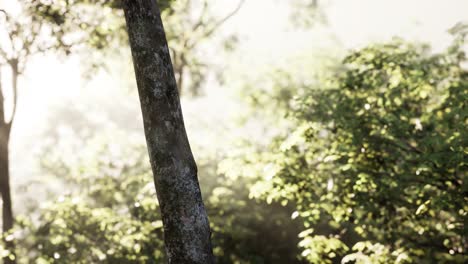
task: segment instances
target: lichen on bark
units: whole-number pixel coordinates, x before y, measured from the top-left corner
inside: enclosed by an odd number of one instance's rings
[[[146,140],[164,227],[164,236],[169,263],[214,263],[211,244],[209,223],[203,203],[197,176],[197,168],[193,157],[185,130],[182,112],[176,83],[160,13],[155,0],[126,0],[123,5],[126,19],[140,101],[143,117]]]

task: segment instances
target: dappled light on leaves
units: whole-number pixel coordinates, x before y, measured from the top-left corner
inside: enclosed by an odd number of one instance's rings
[[[261,151],[252,160],[242,157],[232,158],[224,163],[244,164],[242,170],[258,176],[259,181],[251,187],[251,197],[270,202],[287,200],[296,205],[297,210],[292,216],[302,218],[305,228],[312,227],[299,235],[302,239],[298,246],[303,248],[302,256],[312,263],[333,263],[341,258],[343,263],[423,263],[435,261],[439,263],[464,263],[466,239],[463,235],[463,225],[468,207],[461,188],[466,181],[466,136],[466,112],[465,105],[468,83],[467,72],[461,66],[465,59],[464,51],[453,46],[444,53],[432,54],[427,46],[410,44],[400,40],[385,44],[375,44],[350,53],[343,61],[343,66],[326,87],[309,89],[296,99],[296,107],[289,110],[288,117],[294,125],[276,138],[267,150]],[[457,34],[454,44],[460,46],[461,41]],[[298,85],[292,82],[286,86]],[[292,99],[282,97],[286,102]]]

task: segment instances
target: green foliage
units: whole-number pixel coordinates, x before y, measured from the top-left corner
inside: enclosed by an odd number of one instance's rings
[[[122,4],[122,0],[53,0],[49,1],[39,0],[26,0],[23,4],[26,10],[34,17],[38,19],[48,21],[48,26],[53,29],[55,38],[63,45],[72,47],[78,44],[86,44],[87,46],[102,50],[115,46],[116,42],[122,45],[127,44],[126,29],[123,17]],[[158,1],[162,13],[170,7],[172,0]]]
[[[159,216],[156,197],[150,174],[142,164],[144,162],[142,148],[132,146],[123,149],[115,148],[107,144],[102,144],[100,138],[87,141],[89,148],[76,157],[62,158],[50,154],[43,161],[43,166],[52,173],[63,173],[61,180],[69,191],[63,195],[46,204],[38,213],[40,217],[18,228],[26,233],[23,240],[20,236],[17,243],[23,257],[22,262],[28,263],[33,260],[39,263],[159,263],[165,261],[163,242],[162,222]],[[123,160],[123,156],[130,157]]]
[[[49,174],[55,175],[65,193],[57,198],[53,198],[39,210],[30,214],[35,217],[28,217],[18,222],[15,233],[11,238],[17,245],[17,254],[20,258],[19,263],[124,263],[165,263],[162,223],[146,150],[143,144],[132,142],[126,133],[119,133],[113,129],[112,143],[106,143],[110,139],[104,135],[94,137],[78,144],[80,150],[71,155],[63,155],[60,140],[45,148],[41,164]],[[249,180],[239,178],[234,180],[225,175],[216,173],[216,161],[209,158],[197,160],[203,194],[213,233],[212,238],[217,263],[303,263],[296,258],[299,252],[296,246],[298,239],[296,235],[300,230],[300,221],[290,221],[289,215],[292,209],[276,204],[269,206],[248,198]],[[119,146],[114,145],[116,141],[120,142]]]
[[[128,46],[126,27],[122,6],[122,0],[39,0],[27,0],[23,4],[30,16],[38,21],[44,21],[52,32],[48,38],[54,41],[54,47],[68,54],[72,52],[79,53],[87,57],[88,65],[90,61],[93,74],[98,67],[106,66],[109,55],[121,55],[123,47]],[[201,56],[203,44],[215,34],[221,25],[240,9],[236,9],[225,17],[218,18],[210,8],[212,4],[209,0],[199,0],[195,1],[185,0],[163,0],[158,2],[164,23],[177,83],[180,91],[187,90],[189,95],[197,95],[201,93],[200,89],[205,80],[209,70],[207,58]],[[236,38],[230,35],[231,40]],[[100,52],[89,52],[93,50]]]
[[[463,235],[468,206],[466,195],[467,112],[465,103],[467,99],[468,74],[462,65],[466,60],[463,50],[464,38],[457,38],[455,43],[447,52],[433,55],[425,45],[412,45],[397,40],[389,44],[376,44],[351,53],[343,60],[343,67],[326,87],[310,89],[290,106],[289,119],[295,126],[273,142],[270,148],[249,159],[243,157],[225,162],[242,163],[249,173],[264,176],[251,188],[251,195],[268,201],[289,201],[297,205],[297,212],[292,215],[303,219],[306,230],[300,234],[303,240],[299,245],[304,249],[302,256],[312,263],[332,263],[337,261],[363,263],[466,263],[466,239]]]
[[[41,217],[42,224],[37,230],[35,244],[39,251],[36,261],[45,261],[45,263],[158,263],[163,261],[162,221],[158,220],[154,221],[145,221],[138,217],[130,218],[117,212],[111,208],[90,208],[89,204],[80,201],[78,197],[60,199],[49,207]],[[135,204],[132,208],[136,215],[139,205]]]

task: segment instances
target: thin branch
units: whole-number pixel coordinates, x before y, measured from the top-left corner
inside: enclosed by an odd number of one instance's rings
[[[4,9],[0,9],[0,13],[3,13],[5,17],[6,24],[9,24],[10,22],[9,16],[5,10]],[[0,56],[2,56],[5,60],[9,61],[7,60],[9,59],[6,51],[4,51],[0,46]],[[6,32],[11,42],[12,39],[10,34],[6,29]]]
[[[207,30],[203,33],[202,34],[200,38],[204,38],[209,36],[212,34],[227,21],[232,17],[240,10],[243,5],[245,1],[246,0],[240,0],[238,4],[235,9],[228,14],[223,18],[216,22],[214,24],[211,28]],[[202,21],[202,17],[200,17],[200,21],[196,24],[194,30],[204,24]],[[195,46],[197,42],[193,42],[191,45],[187,45],[187,47],[191,49]]]
[[[8,23],[9,21],[9,16],[5,10],[4,9],[0,9],[0,13],[3,13],[4,14],[7,21]]]
[[[0,120],[3,125],[5,120],[4,113],[4,99],[2,83],[2,79],[1,66],[0,69]]]
[[[16,54],[16,50],[14,45],[14,41],[13,36],[11,31],[6,30],[7,35],[10,40],[11,48],[14,54],[15,52]],[[12,21],[11,23],[10,16],[8,14],[4,9],[0,9],[0,13],[3,13],[5,17],[6,24],[10,24],[11,25]],[[15,24],[17,24],[16,22]]]
[[[18,60],[13,60],[10,62],[10,66],[12,71],[12,86],[13,102],[12,111],[10,119],[11,120],[7,122],[8,130],[9,131],[10,131],[16,114],[17,104],[18,99],[17,84],[19,74],[18,69]]]
[[[207,1],[204,1],[204,4],[197,23],[193,26],[192,31],[193,32],[198,29],[198,28],[204,24],[203,19],[203,18],[207,12],[208,8],[208,4]]]
[[[241,8],[245,1],[246,0],[240,0],[238,4],[234,10],[228,14],[223,18],[217,22],[216,22],[214,26],[203,35],[203,37],[206,37],[212,34],[215,30],[221,26],[228,20],[236,14]]]
[[[0,55],[5,61],[6,63],[9,59],[7,53],[0,47]]]

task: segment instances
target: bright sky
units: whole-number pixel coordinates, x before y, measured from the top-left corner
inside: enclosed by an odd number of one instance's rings
[[[224,30],[238,33],[240,37],[240,46],[236,53],[229,57],[233,60],[228,62],[238,71],[251,75],[258,73],[258,69],[277,64],[288,62],[288,58],[295,56],[305,51],[324,52],[340,46],[346,49],[359,47],[371,41],[387,40],[394,36],[401,36],[407,39],[430,42],[435,48],[440,49],[447,45],[450,39],[446,30],[460,20],[468,21],[468,0],[336,0],[330,1],[322,0],[326,5],[326,13],[329,23],[326,27],[321,27],[308,30],[297,30],[288,23],[289,15],[288,0],[247,0],[239,13],[225,25]],[[24,78],[20,80],[20,99],[17,118],[14,128],[11,147],[13,156],[11,160],[12,180],[15,185],[34,177],[34,169],[29,166],[30,158],[24,155],[25,151],[33,149],[41,141],[37,136],[44,126],[49,109],[63,100],[70,100],[78,105],[85,100],[99,99],[119,102],[116,98],[125,99],[126,93],[122,92],[128,83],[118,79],[117,75],[98,74],[97,79],[89,84],[81,80],[79,59],[75,57],[63,62],[50,57],[40,57],[32,61]],[[193,123],[200,111],[209,115],[217,122],[222,122],[229,113],[225,108],[230,102],[229,96],[221,89],[214,89],[208,98],[201,99],[183,105],[185,118],[189,125]],[[236,4],[231,0],[218,0],[216,9],[220,13],[228,13]],[[0,0],[0,8],[4,7],[10,0]],[[190,137],[198,137],[197,132],[189,129]],[[136,98],[131,97],[126,103],[137,103]],[[206,56],[216,57],[215,53]],[[206,104],[210,100],[215,103]]]
[[[328,14],[332,25],[331,29],[343,42],[346,47],[354,47],[363,45],[370,41],[379,41],[388,39],[394,36],[400,36],[408,39],[429,42],[436,48],[440,48],[448,44],[450,38],[446,31],[460,21],[468,21],[468,1],[464,0],[353,0],[336,0],[330,7]]]

